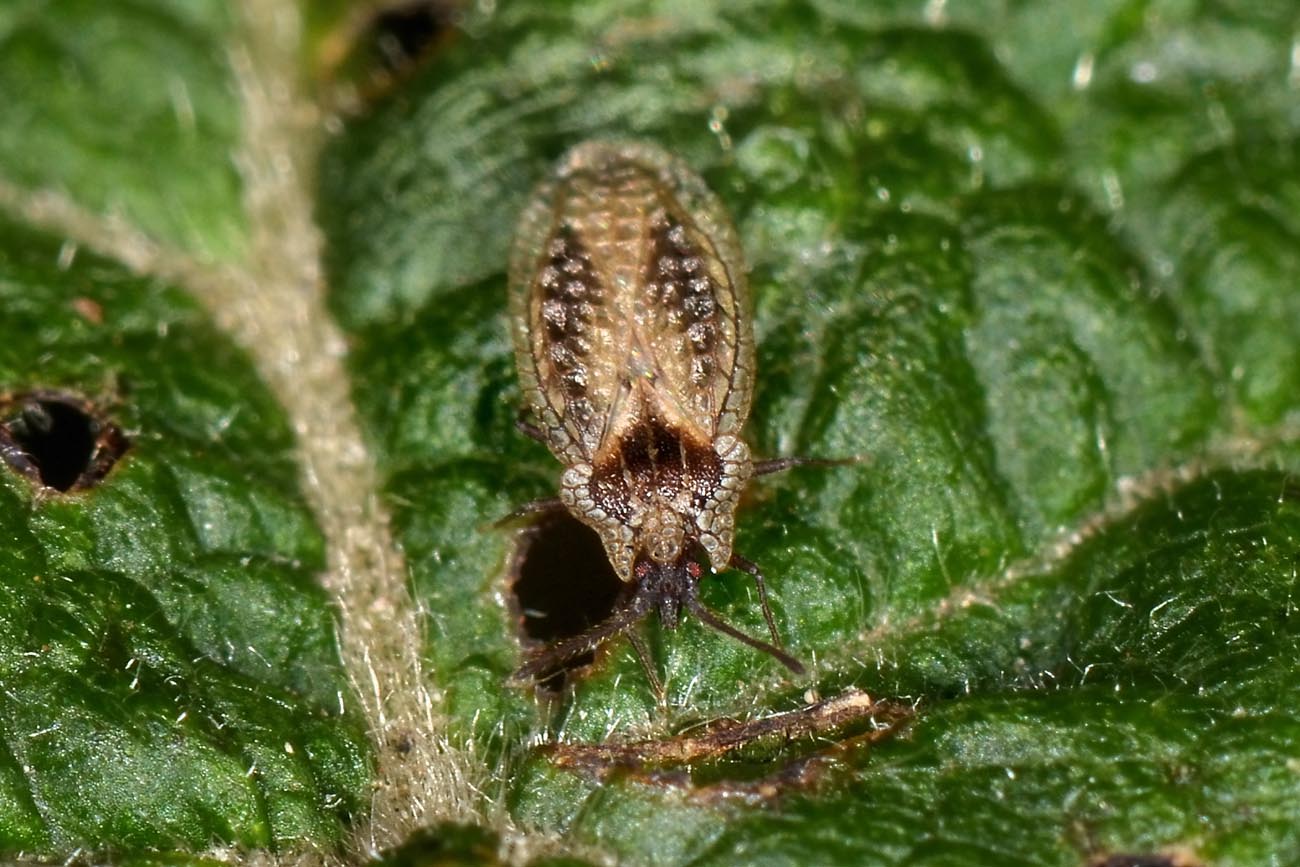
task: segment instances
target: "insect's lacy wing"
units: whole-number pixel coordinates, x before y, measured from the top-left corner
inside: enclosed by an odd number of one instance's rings
[[[595,269],[590,252],[569,225],[556,220],[548,207],[524,217],[525,226],[511,268],[511,289],[517,361],[526,398],[542,426],[552,451],[568,464],[590,459],[602,433],[609,410],[615,399],[616,373],[611,367],[619,351],[610,292]],[[525,246],[536,252],[534,258],[526,258]]]
[[[556,455],[568,465],[591,461],[608,437],[618,437],[639,410],[633,396],[649,385],[657,401],[706,438],[739,434],[748,413],[753,381],[753,344],[742,258],[732,225],[719,201],[686,165],[651,144],[596,142],[574,147],[548,183],[539,188],[522,216],[511,262],[511,298],[517,360],[525,396]]]
[[[713,436],[738,433],[747,415],[753,375],[752,338],[749,328],[744,279],[737,260],[720,251],[713,236],[688,216],[665,206],[649,215],[648,245],[638,322],[642,323],[641,332],[655,359],[657,390],[675,404],[699,429]]]

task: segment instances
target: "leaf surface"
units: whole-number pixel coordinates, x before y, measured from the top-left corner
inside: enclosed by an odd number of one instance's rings
[[[1162,6],[1140,16],[1123,3],[1075,14],[1071,3],[1027,10],[963,9],[945,23],[856,3],[661,4],[630,17],[616,4],[515,4],[469,19],[436,59],[352,121],[324,158],[321,195],[335,310],[356,341],[352,371],[418,595],[429,612],[425,651],[461,735],[501,758],[511,814],[526,826],[635,863],[1080,864],[1097,853],[1192,851],[1217,864],[1283,863],[1294,850],[1294,729],[1276,704],[1292,678],[1297,531],[1292,428],[1278,422],[1296,411],[1292,335],[1300,323],[1294,256],[1295,120],[1277,64],[1231,59],[1245,46],[1281,58],[1293,32],[1264,10],[1212,18]],[[571,692],[548,706],[500,685],[521,657],[507,576],[520,531],[489,527],[518,504],[554,493],[560,465],[511,428],[518,405],[504,311],[504,268],[514,220],[532,187],[566,148],[587,138],[629,136],[668,145],[696,167],[731,209],[750,259],[759,340],[758,387],[749,436],[760,455],[865,456],[859,465],[803,468],[756,484],[737,531],[737,548],[764,567],[788,648],[815,667],[809,682],[790,678],[771,661],[689,621],[675,632],[648,628],[669,704],[660,709],[629,648],[616,642]],[[916,710],[895,735],[770,801],[753,780],[781,781],[809,748],[710,762],[674,776],[625,770],[594,782],[529,749],[537,737],[576,744],[668,741],[707,722],[796,710],[809,686],[825,697],[853,687]],[[751,633],[764,628],[746,576],[729,573],[705,580],[704,599]],[[1078,34],[1028,39],[1052,17],[1081,18]],[[1233,120],[1230,135],[1199,114],[1221,104]],[[1220,41],[1181,54],[1207,32]]]
[[[281,411],[242,355],[182,293],[160,282],[131,276],[112,263],[6,219],[0,244],[0,306],[5,312],[0,374],[5,393],[60,393],[87,400],[124,430],[131,446],[102,481],[86,490],[59,493],[0,466],[0,736],[0,850],[59,853],[77,849],[202,848],[217,840],[251,846],[329,844],[341,835],[340,820],[361,809],[368,779],[369,747],[355,717],[345,713],[350,689],[339,664],[330,601],[315,579],[324,566],[323,539],[297,489],[291,434]],[[9,406],[0,422],[20,420],[20,406]]]
[[[383,5],[311,0],[297,4],[16,0],[0,13],[0,450],[0,777],[0,856],[200,865],[239,854],[479,863],[1079,865],[1138,855],[1230,866],[1300,862],[1294,714],[1300,446],[1300,144],[1295,44],[1300,15],[1289,3],[860,3],[849,0],[684,0]],[[736,548],[765,569],[780,632],[807,678],[694,621],[644,632],[667,693],[660,705],[628,643],[614,640],[549,700],[505,684],[526,651],[611,603],[600,548],[563,520],[493,524],[524,502],[555,494],[561,465],[514,427],[520,403],[506,320],[505,266],[516,218],[531,189],[570,146],[595,137],[651,140],[692,164],[732,212],[750,267],[759,372],[747,437],[757,455],[855,459],[754,481],[739,514]],[[342,524],[323,500],[364,456],[319,450],[326,401],[294,376],[338,359],[331,324],[295,318],[323,271],[331,316],[347,335],[349,383],[381,479],[379,495],[410,574],[411,601],[382,583],[385,566],[347,546],[373,529]],[[33,483],[48,467],[12,445],[52,447],[49,412],[117,426],[129,447],[113,467],[64,494]],[[753,582],[731,571],[704,579],[704,602],[746,632],[765,632]],[[434,703],[381,693],[403,666],[409,606]],[[396,790],[420,823],[400,846],[382,839]],[[477,801],[429,799],[419,776],[460,783]],[[238,323],[256,308],[279,353],[263,350]],[[383,716],[401,703],[420,708],[419,730],[395,730]],[[355,582],[331,600],[321,580],[328,567]]]

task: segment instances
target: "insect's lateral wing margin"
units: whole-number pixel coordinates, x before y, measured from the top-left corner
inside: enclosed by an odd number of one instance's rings
[[[733,275],[708,238],[689,218],[682,215],[669,203],[648,215],[648,233],[641,315],[636,318],[649,326],[645,330],[658,375],[657,388],[671,399],[702,433],[712,436],[740,428],[735,419],[728,417],[728,410],[735,405],[734,390],[748,378],[749,371],[740,369],[747,361],[742,355],[741,299]]]
[[[512,269],[512,292],[515,296],[516,348],[525,392],[551,450],[568,463],[589,458],[602,429],[608,364],[605,356],[611,343],[609,295],[591,255],[578,232],[557,213],[544,212],[536,216],[542,225],[531,227],[541,245],[537,260]]]

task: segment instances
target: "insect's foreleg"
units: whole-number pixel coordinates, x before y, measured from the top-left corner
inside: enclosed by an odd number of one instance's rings
[[[522,413],[516,417],[515,426],[517,430],[526,436],[544,445],[547,443],[546,435],[541,428],[527,419],[525,415]]]
[[[559,497],[547,497],[526,502],[493,523],[495,529],[509,524],[519,519],[530,515],[550,512],[566,508]]]
[[[526,686],[577,656],[594,649],[610,638],[625,631],[647,615],[650,609],[650,601],[645,595],[636,595],[624,607],[616,611],[607,619],[580,634],[551,645],[531,657],[510,676],[509,683],[515,686]]]

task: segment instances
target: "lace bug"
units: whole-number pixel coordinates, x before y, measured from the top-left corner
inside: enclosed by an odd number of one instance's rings
[[[657,689],[663,691],[633,626],[654,610],[668,629],[676,628],[684,609],[711,627],[770,655],[800,675],[805,668],[781,648],[760,569],[733,551],[734,512],[749,478],[804,462],[799,458],[755,463],[741,437],[754,389],[754,344],[745,271],[738,240],[721,202],[681,160],[648,143],[593,141],[573,147],[533,195],[520,218],[510,264],[510,308],[517,366],[528,412],[535,423],[520,425],[565,464],[558,498],[528,504],[517,514],[563,507],[596,532],[625,589],[611,616],[581,634],[556,642],[530,657],[512,676],[516,683],[532,683],[618,634],[627,634]],[[720,619],[698,599],[703,557],[715,572],[737,567],[754,577],[772,642],[752,637]]]

